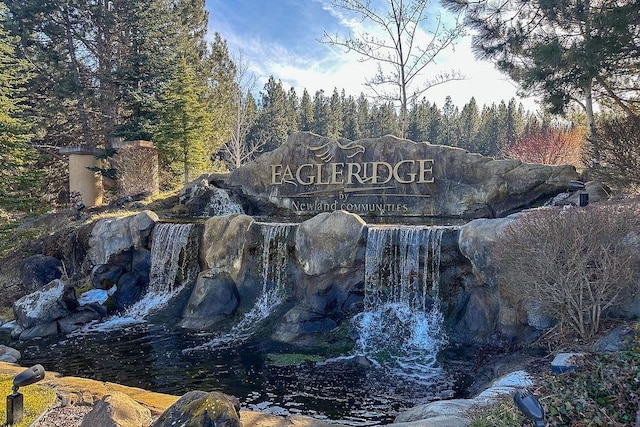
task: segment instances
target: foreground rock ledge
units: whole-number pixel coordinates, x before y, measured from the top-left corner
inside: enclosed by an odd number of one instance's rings
[[[76,377],[67,377],[55,372],[47,372],[45,378],[40,384],[52,387],[61,400],[71,405],[93,405],[101,400],[106,396],[122,393],[130,397],[133,401],[150,410],[153,417],[157,417],[176,402],[181,397],[153,392],[138,388],[125,386],[114,383],[99,381]],[[254,426],[259,427],[341,427],[335,424],[328,424],[312,418],[297,415],[286,417],[277,416],[251,411],[240,411],[240,419],[244,427]],[[15,375],[21,372],[26,368],[13,364],[0,362],[0,374]],[[20,390],[24,394],[29,393],[28,388]]]

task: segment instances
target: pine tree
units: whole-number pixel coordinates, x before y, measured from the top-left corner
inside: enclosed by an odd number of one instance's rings
[[[340,96],[336,87],[334,90],[328,104],[328,114],[329,112],[328,123],[327,136],[334,138],[337,138],[342,135],[343,127],[343,110]]]
[[[251,133],[251,137],[252,143],[260,143],[263,147],[263,151],[271,151],[286,142],[291,133],[287,116],[287,95],[280,80],[276,81],[274,77],[270,76],[261,93],[260,108],[256,124]]]
[[[460,115],[460,127],[461,133],[460,138],[459,147],[469,150],[473,150],[473,142],[476,137],[480,123],[479,110],[475,99],[473,96],[468,103],[462,108]]]
[[[342,136],[350,140],[357,140],[362,138],[362,132],[360,128],[358,117],[358,106],[353,96],[347,96],[343,102],[343,127]]]
[[[206,103],[198,96],[204,91],[197,78],[195,70],[187,64],[186,59],[182,59],[176,72],[161,98],[163,105],[160,116],[160,123],[156,136],[156,141],[162,160],[173,172],[176,177],[182,172],[185,185],[195,176],[206,171],[210,164],[210,139],[212,132],[211,117],[207,110]]]
[[[306,88],[303,91],[299,109],[299,122],[301,131],[312,131],[314,117],[313,116],[313,104],[310,96]]]
[[[323,136],[327,136],[329,132],[329,123],[330,115],[329,106],[323,90],[319,90],[314,94],[313,105],[313,116],[314,118],[312,131],[317,134]]]
[[[0,172],[0,205],[4,208],[17,208],[16,203],[30,201],[30,196],[37,196],[29,193],[37,188],[36,183],[32,181],[36,178],[31,167],[35,159],[35,151],[30,147],[31,132],[31,123],[22,115],[25,111],[23,94],[25,90],[24,86],[32,76],[28,62],[17,58],[16,53],[17,38],[9,36],[5,29],[6,8],[0,2],[0,161],[3,166]]]

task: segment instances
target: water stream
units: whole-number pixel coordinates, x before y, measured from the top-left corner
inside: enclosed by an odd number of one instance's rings
[[[261,291],[254,304],[227,333],[221,336],[170,329],[162,325],[145,322],[145,318],[170,301],[198,273],[197,266],[186,261],[197,258],[197,245],[193,245],[189,224],[158,224],[153,234],[151,281],[147,294],[123,315],[63,339],[44,339],[20,343],[24,364],[42,363],[48,370],[180,395],[191,390],[218,390],[238,397],[243,408],[281,415],[302,414],[350,426],[367,426],[391,423],[398,411],[448,395],[453,387],[434,358],[444,341],[438,296],[440,244],[444,227],[369,226],[365,268],[365,310],[352,320],[359,333],[357,352],[375,361],[373,366],[362,365],[354,356],[292,366],[278,366],[270,363],[271,355],[299,353],[306,350],[255,336],[256,327],[286,299],[290,280],[288,276],[289,250],[287,243],[295,229],[295,224],[258,223],[263,239],[259,262],[260,268]]]

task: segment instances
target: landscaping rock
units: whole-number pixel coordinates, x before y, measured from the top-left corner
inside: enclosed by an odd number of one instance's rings
[[[617,327],[595,342],[592,347],[592,351],[602,353],[611,353],[620,351],[628,347],[632,341],[634,333],[632,326],[627,325],[623,325]]]
[[[37,325],[49,324],[70,314],[78,305],[74,288],[65,284],[60,280],[54,280],[41,290],[25,296],[16,301],[13,305],[14,314],[18,325],[23,329],[27,329]]]
[[[21,357],[21,353],[17,350],[13,348],[4,345],[0,345],[0,361],[10,363],[16,363]]]
[[[24,260],[20,268],[20,279],[22,283],[29,292],[32,292],[40,289],[52,281],[62,277],[62,262],[55,257],[39,254],[28,257]]]
[[[523,163],[517,160],[497,160],[457,148],[407,140],[390,136],[352,141],[319,136],[309,132],[297,132],[277,148],[234,170],[229,174],[216,177],[216,184],[235,191],[237,196],[245,199],[247,205],[256,206],[260,214],[313,214],[344,209],[355,213],[382,216],[434,216],[476,218],[485,217],[498,217],[554,196],[566,189],[568,182],[578,178],[575,168],[569,165],[553,166]],[[379,194],[376,190],[390,188],[394,190]]]
[[[113,392],[95,403],[93,408],[82,420],[81,427],[147,427],[151,422],[151,414],[150,410],[144,407],[127,395],[119,392]]]
[[[576,370],[580,368],[581,364],[581,360],[585,354],[583,353],[558,353],[555,357],[551,364],[551,371],[556,374],[559,374]]]
[[[176,426],[187,427],[243,427],[239,417],[240,405],[238,399],[218,392],[191,391],[182,396],[177,402],[166,410],[150,427],[172,427]]]
[[[222,320],[233,314],[238,306],[239,302],[239,295],[235,284],[228,273],[219,273],[211,277],[211,271],[200,273],[182,316],[179,326],[189,329],[204,330],[209,329]]]
[[[87,256],[93,265],[108,264],[112,256],[131,249],[136,249],[148,247],[148,241],[151,235],[153,228],[158,220],[158,216],[153,211],[142,211],[140,213],[122,218],[108,218],[97,221],[92,230],[89,240],[89,248],[87,252]]]

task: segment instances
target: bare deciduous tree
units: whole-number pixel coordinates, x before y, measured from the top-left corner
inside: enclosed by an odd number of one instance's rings
[[[325,32],[323,42],[343,47],[360,55],[362,61],[372,60],[378,63],[377,73],[365,83],[380,101],[398,103],[400,108],[401,136],[406,136],[408,117],[408,106],[417,99],[429,88],[446,82],[463,78],[458,71],[443,72],[419,83],[417,79],[429,65],[435,64],[436,57],[453,45],[464,32],[463,26],[456,20],[452,25],[445,25],[443,16],[438,11],[433,20],[428,20],[428,7],[433,3],[429,0],[387,0],[383,1],[388,7],[384,10],[377,10],[370,0],[332,0],[331,5],[359,17],[362,21],[373,25],[382,32],[379,36],[365,31],[353,33],[344,38],[337,34],[331,35]],[[434,3],[433,10],[438,7]]]
[[[543,312],[574,329],[583,338],[592,337],[598,331],[602,315],[610,308],[620,302],[621,297],[635,284],[638,277],[639,261],[638,247],[640,224],[637,205],[623,206],[592,206],[586,208],[546,209],[525,214],[521,219],[507,228],[499,243],[497,258],[499,281],[502,291],[517,301],[534,304]]]
[[[235,110],[233,115],[231,127],[232,131],[231,138],[222,146],[218,152],[218,156],[222,158],[228,168],[232,170],[237,168],[251,160],[260,152],[266,141],[260,138],[249,141],[248,136],[255,122],[257,111],[251,93],[255,87],[258,78],[248,70],[248,63],[240,56],[234,60],[236,65],[235,88],[233,95],[232,103]]]

